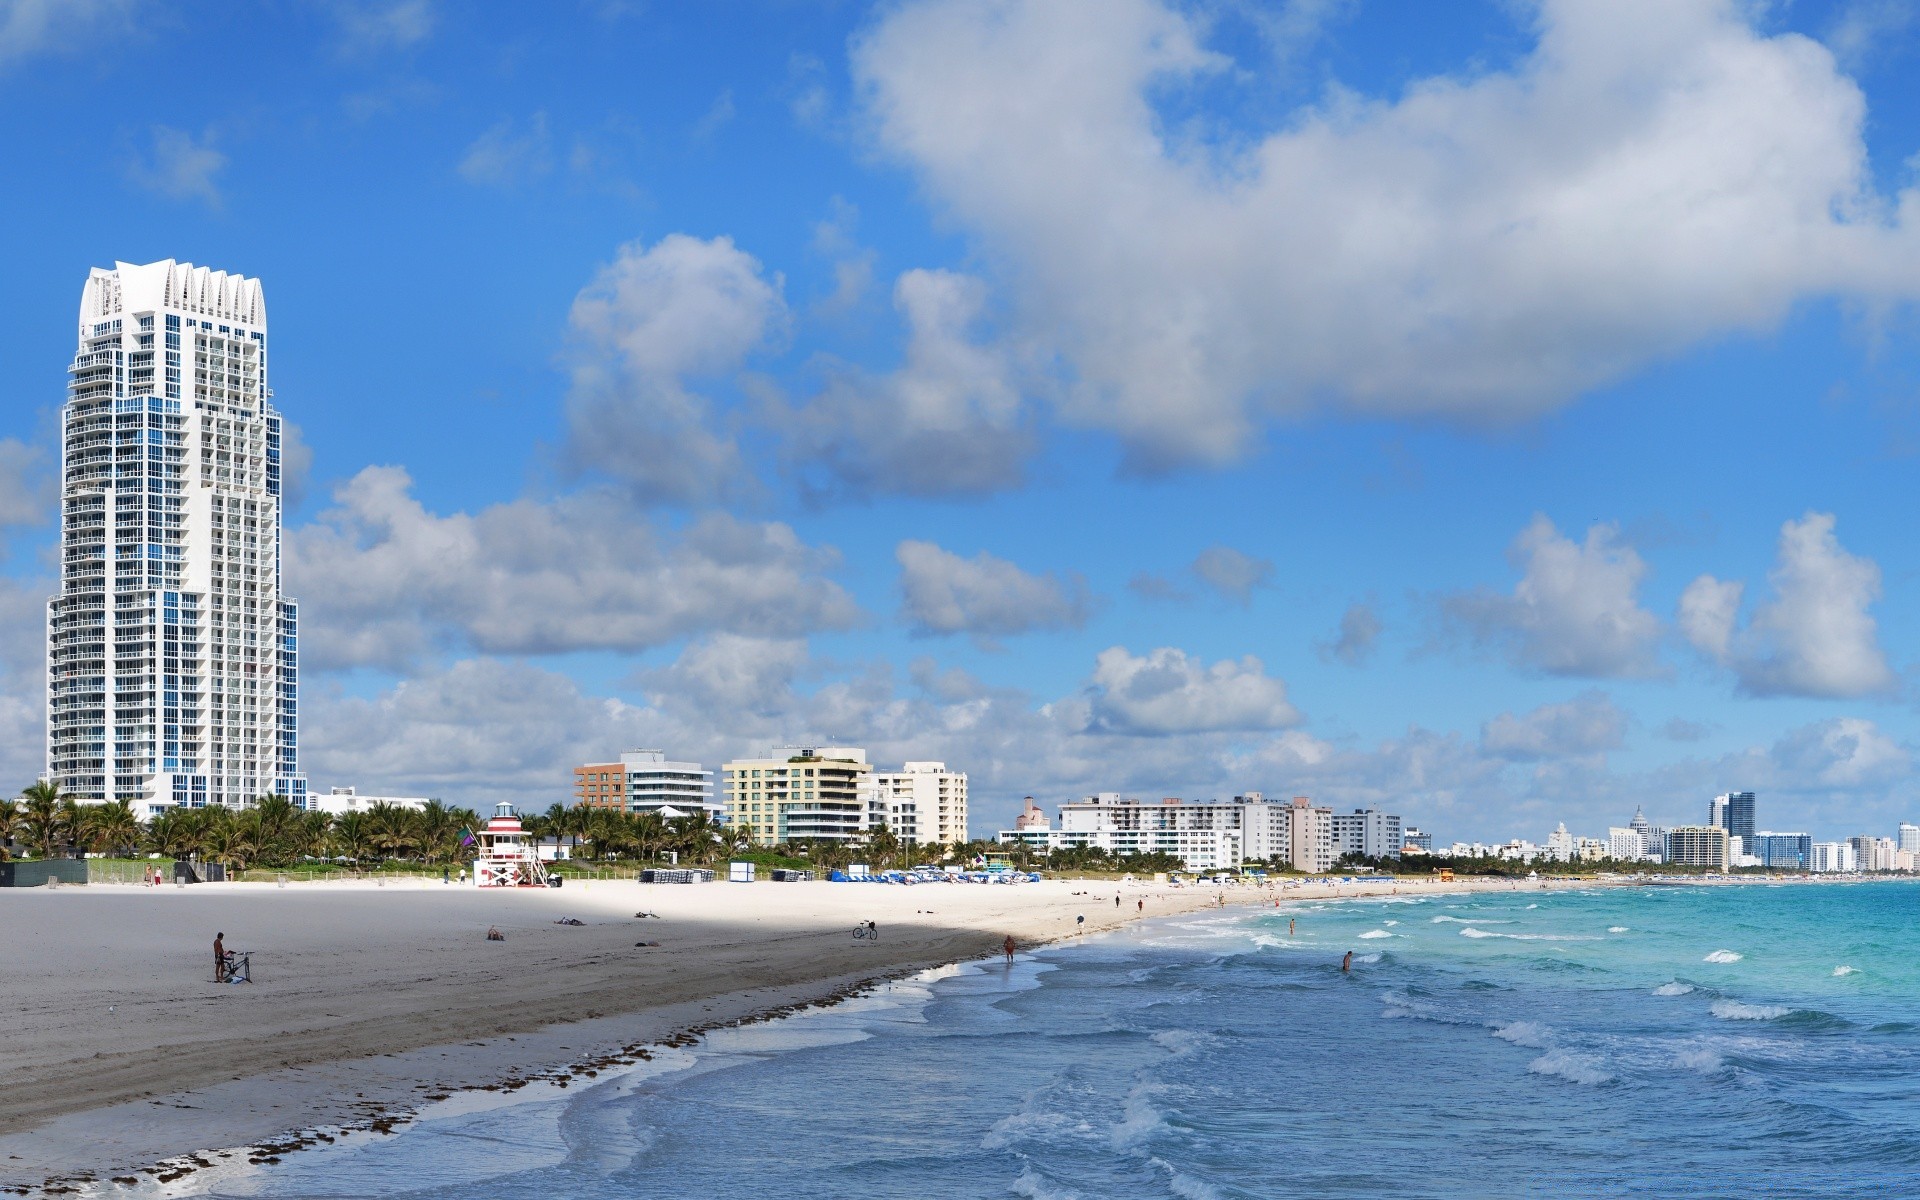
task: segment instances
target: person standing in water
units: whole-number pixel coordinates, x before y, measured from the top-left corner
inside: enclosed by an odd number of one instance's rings
[[[1009,966],[1013,965],[1016,946],[1014,938],[1009,933],[1005,938],[1003,945],[1006,964]]]
[[[1353,958],[1353,953],[1350,949],[1344,956],[1341,969],[1345,973],[1350,973],[1351,965]]]
[[[1290,918],[1289,925],[1289,937],[1295,936],[1296,919]]]

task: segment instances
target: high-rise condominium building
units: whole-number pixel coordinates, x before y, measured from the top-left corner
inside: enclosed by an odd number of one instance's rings
[[[898,771],[876,772],[871,776],[869,825],[885,822],[900,838],[920,844],[948,844],[968,841],[967,774],[948,770],[944,762],[909,762]]]
[[[1717,797],[1712,802],[1710,823],[1726,830],[1730,838],[1739,838],[1745,853],[1752,853],[1751,846],[1755,831],[1755,794],[1750,792],[1730,792]]]
[[[92,271],[83,291],[76,351],[62,417],[60,589],[48,604],[48,773],[61,788],[83,801],[129,800],[143,817],[171,806],[238,805],[270,792],[306,805],[306,783],[298,764],[297,607],[281,592],[282,424],[268,386],[266,313],[259,281],[167,260]]]
[[[1729,866],[1729,836],[1725,828],[1717,825],[1704,826],[1677,826],[1667,831],[1667,863],[1679,865],[1706,866],[1725,872]]]

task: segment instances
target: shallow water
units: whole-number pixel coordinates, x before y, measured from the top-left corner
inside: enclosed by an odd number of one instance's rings
[[[1658,888],[1388,900],[1169,919],[1001,966],[955,968],[831,1010],[723,1034],[634,1072],[479,1110],[457,1098],[393,1137],[366,1137],[193,1181],[193,1195],[293,1197],[669,1197],[737,1192],[893,1197],[1656,1196],[1905,1196],[1920,1192],[1920,887],[1870,886]]]

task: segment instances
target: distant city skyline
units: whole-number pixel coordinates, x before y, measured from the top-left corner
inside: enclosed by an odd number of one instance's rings
[[[1914,472],[1920,246],[1918,24],[1866,18],[1871,5],[1369,3],[1242,7],[1139,0],[770,5],[718,22],[701,6],[589,4],[458,9],[443,0],[164,9],[150,0],[74,0],[0,23],[5,158],[23,186],[0,198],[16,237],[0,309],[0,385],[14,401],[0,433],[0,781],[17,790],[47,768],[46,606],[59,584],[60,431],[76,289],[92,269],[173,259],[268,283],[276,307],[271,377],[286,409],[279,574],[299,606],[299,766],[316,787],[540,809],[572,799],[575,768],[645,745],[709,769],[795,740],[864,747],[875,764],[939,761],[967,774],[972,829],[1010,828],[1023,797],[1304,795],[1336,811],[1390,811],[1444,841],[1607,832],[1643,804],[1667,823],[1706,823],[1711,796],[1753,789],[1763,830],[1886,835],[1920,812],[1912,664],[1920,661],[1920,552],[1904,525]],[[219,87],[156,87],[155,67]]]

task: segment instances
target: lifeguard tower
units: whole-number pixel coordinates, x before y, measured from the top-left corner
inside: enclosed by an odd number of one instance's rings
[[[504,801],[497,805],[495,813],[476,834],[477,856],[473,864],[474,881],[477,887],[550,887],[548,875],[539,859],[536,846],[525,830],[512,804]]]

